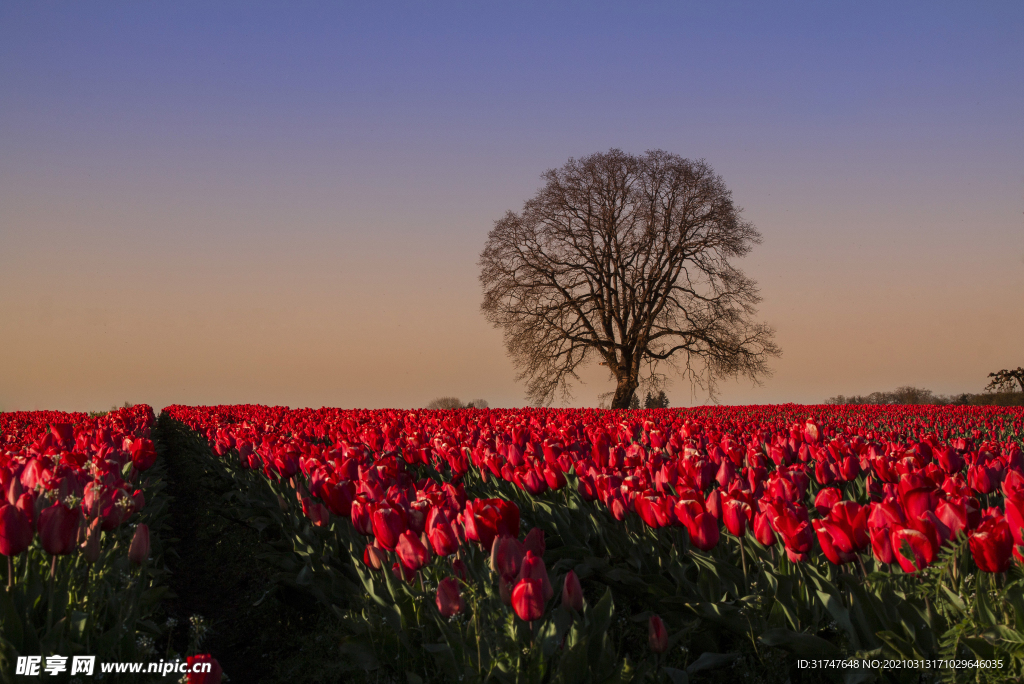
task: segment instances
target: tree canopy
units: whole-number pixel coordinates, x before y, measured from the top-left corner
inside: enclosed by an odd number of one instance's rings
[[[753,320],[760,297],[756,283],[733,265],[732,260],[746,255],[762,238],[753,225],[744,220],[722,178],[703,160],[694,161],[657,149],[636,157],[614,149],[569,162],[543,174],[544,185],[519,213],[509,212],[494,224],[480,259],[484,300],[481,308],[491,323],[504,331],[504,341],[534,404],[548,404],[558,395],[570,398],[570,381],[579,380],[578,369],[592,359],[599,359],[616,381],[612,408],[626,408],[641,383],[656,391],[667,376],[658,370],[665,363],[713,396],[719,379],[744,375],[755,381],[770,374],[768,358],[780,355],[771,326]]]

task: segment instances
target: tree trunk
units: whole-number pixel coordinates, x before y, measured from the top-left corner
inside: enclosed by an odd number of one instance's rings
[[[638,387],[638,379],[627,374],[619,378],[615,393],[612,400],[611,409],[628,409],[630,401],[635,392]]]

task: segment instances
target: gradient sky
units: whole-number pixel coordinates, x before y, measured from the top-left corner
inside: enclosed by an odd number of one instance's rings
[[[762,286],[760,318],[775,326],[783,354],[762,386],[732,381],[721,386],[723,403],[819,402],[830,396],[916,385],[944,393],[982,390],[988,372],[1024,362],[1024,2],[549,3],[230,2],[9,2],[0,3],[0,409],[99,409],[118,403],[270,403],[296,406],[415,407],[443,394],[513,407],[526,401],[500,337],[481,316],[477,259],[493,222],[537,191],[542,171],[614,146],[635,154],[654,147],[710,162],[765,239],[740,266]],[[575,405],[594,405],[613,383],[595,366],[575,392]],[[704,403],[706,397],[679,379],[667,389],[673,406]]]

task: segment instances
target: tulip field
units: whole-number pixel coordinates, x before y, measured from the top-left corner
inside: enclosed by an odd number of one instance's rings
[[[207,507],[255,542],[268,579],[259,600],[300,606],[313,640],[329,642],[329,669],[288,681],[431,682],[826,682],[1015,681],[1024,676],[1024,408],[877,406],[774,406],[616,411],[567,409],[347,410],[240,406],[166,407],[156,422],[149,407],[125,409],[94,420],[79,414],[2,414],[0,550],[8,560],[2,639],[6,663],[16,654],[106,649],[136,655],[142,637],[170,642],[160,603],[169,570],[156,559],[170,547],[148,531],[162,520],[162,459],[189,458],[216,487]]]
[[[146,654],[161,630],[149,620],[165,595],[164,572],[154,560],[163,555],[159,537],[150,537],[150,528],[160,529],[166,506],[154,442],[150,439],[155,417],[150,406],[134,406],[91,418],[84,413],[40,412],[0,413],[0,553],[5,557],[2,569],[5,589],[0,595],[0,679],[11,681],[16,655],[90,654],[111,660],[130,660]]]

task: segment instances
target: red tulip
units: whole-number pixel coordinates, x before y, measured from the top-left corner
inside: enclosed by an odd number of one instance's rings
[[[57,502],[43,510],[40,514],[38,527],[40,540],[45,551],[51,555],[65,555],[74,550],[81,514],[77,506],[74,510],[67,508],[62,502]]]
[[[549,466],[544,468],[543,473],[547,486],[553,490],[558,490],[565,486],[567,482],[562,470],[558,467],[553,467]]]
[[[709,513],[701,513],[694,517],[692,523],[688,527],[691,540],[694,546],[703,551],[709,551],[715,547],[719,540],[719,533],[718,522],[715,516]]]
[[[428,551],[424,546],[419,537],[410,531],[405,531],[400,534],[396,548],[399,559],[406,568],[415,572],[425,565],[429,560]]]
[[[538,527],[533,527],[523,540],[523,545],[524,551],[533,551],[534,555],[543,558],[546,548],[544,531]]]
[[[518,478],[517,482],[519,486],[530,494],[536,496],[544,492],[548,489],[548,485],[544,477],[538,473],[536,469],[528,467],[522,475]]]
[[[140,523],[137,526],[132,540],[129,547],[128,556],[133,563],[141,565],[148,559],[150,550],[150,539],[148,525]]]
[[[427,530],[427,536],[434,551],[439,556],[449,556],[455,553],[459,547],[459,540],[453,528],[443,513],[435,519],[434,525]]]
[[[758,542],[764,546],[773,546],[776,542],[776,536],[770,525],[769,519],[767,513],[756,513],[753,526],[754,535]]]
[[[1016,545],[1024,545],[1024,498],[1010,498],[1008,497],[1004,499],[1005,517]]]
[[[926,535],[916,530],[908,528],[892,530],[891,539],[894,555],[904,572],[911,573],[929,565],[935,557],[935,551]],[[910,556],[905,554],[909,550]]]
[[[820,490],[814,501],[815,508],[820,516],[827,516],[835,504],[842,500],[842,495],[839,489],[832,487],[827,487]]]
[[[948,538],[954,538],[959,532],[967,530],[967,505],[966,500],[957,501],[943,500],[937,504],[935,515],[949,530]]]
[[[507,582],[513,581],[519,574],[524,555],[523,546],[517,539],[507,535],[502,535],[494,540],[492,547],[491,560],[491,569],[502,577]]]
[[[404,516],[400,508],[386,503],[376,507],[371,514],[370,518],[374,536],[379,541],[380,545],[389,551],[394,551],[401,535],[407,528]]]
[[[991,573],[1004,572],[1008,570],[1014,543],[1009,526],[1004,519],[989,519],[982,523],[977,530],[969,536],[969,545],[975,562],[982,571]]]
[[[369,505],[363,500],[357,499],[352,502],[350,509],[351,518],[353,525],[357,531],[365,536],[372,535],[372,523]]]
[[[893,563],[895,559],[893,552],[891,537],[891,529],[887,528],[875,528],[870,530],[870,539],[874,556],[879,562],[887,564]]]
[[[189,671],[188,678],[188,684],[220,684],[223,675],[223,671],[218,661],[208,654],[201,654],[203,655],[187,656],[187,662]]]
[[[668,648],[668,634],[662,619],[657,615],[652,615],[649,620],[649,647],[652,652],[658,654],[664,653]]]
[[[133,441],[130,447],[130,454],[132,463],[135,469],[141,471],[145,471],[154,465],[157,455],[153,442],[148,439],[138,439]]]
[[[794,562],[803,562],[809,560],[809,553],[814,535],[813,529],[809,522],[797,512],[786,508],[782,515],[775,518],[773,526],[782,537],[789,559]],[[803,511],[804,517],[807,512]]]
[[[494,538],[501,534],[518,537],[520,524],[519,508],[514,504],[500,499],[477,499],[472,501],[467,501],[463,519],[467,540],[478,541],[484,549],[492,548]]]
[[[946,473],[951,475],[957,473],[962,469],[964,462],[960,454],[955,449],[948,447],[939,447],[935,452],[939,465]]]
[[[708,495],[705,501],[705,508],[706,512],[714,516],[718,520],[722,520],[722,489],[716,488]]]
[[[546,601],[553,597],[554,593],[542,558],[537,556],[531,551],[527,551],[523,559],[518,577],[519,580],[529,578],[541,580],[544,599]]]
[[[723,521],[729,533],[740,538],[745,534],[749,518],[752,513],[751,507],[745,502],[730,497],[723,499]]]
[[[850,543],[850,548],[842,547],[847,553],[860,551],[867,547],[870,541],[868,535],[867,524],[869,509],[853,501],[840,501],[833,506],[828,515],[828,520],[841,527]]]
[[[1000,484],[1000,471],[985,464],[979,464],[968,468],[968,482],[972,490],[981,494],[988,494],[995,490]]]
[[[634,506],[638,515],[648,526],[656,529],[661,526],[655,509],[657,502],[645,495],[636,497]]]
[[[25,551],[32,542],[33,532],[30,518],[23,513],[16,505],[0,504],[0,554],[7,556],[15,556]]]
[[[543,615],[545,602],[543,585],[540,579],[528,578],[518,581],[511,593],[511,601],[513,609],[519,618],[528,622],[538,619]]]
[[[441,580],[438,585],[436,599],[436,604],[438,609],[442,616],[449,618],[462,612],[465,607],[461,595],[457,579],[448,577]]]
[[[98,560],[101,550],[100,544],[101,536],[101,522],[98,518],[93,520],[85,530],[85,537],[80,544],[83,556],[88,563],[94,563]]]
[[[322,504],[318,503],[307,497],[301,499],[302,508],[304,515],[312,521],[315,526],[324,526],[329,524],[330,520],[330,514],[328,508]]]
[[[578,578],[574,571],[570,570],[567,574],[564,581],[562,596],[562,605],[573,609],[578,613],[583,613],[583,597],[582,588]]]
[[[378,570],[382,568],[387,558],[384,551],[371,543],[366,546],[364,550],[363,559],[364,564],[376,570]]]
[[[395,562],[392,566],[391,570],[394,577],[399,580],[403,580],[408,583],[411,583],[415,577],[416,570],[406,567],[402,562]]]
[[[838,524],[827,519],[813,521],[813,526],[823,551],[830,562],[835,565],[839,565],[851,562],[856,559],[856,554],[852,552],[853,543],[846,531]]]
[[[351,517],[352,505],[355,499],[356,488],[355,484],[350,480],[343,480],[337,483],[332,483],[328,482],[323,485],[322,496],[325,504],[331,513],[344,517]]]

